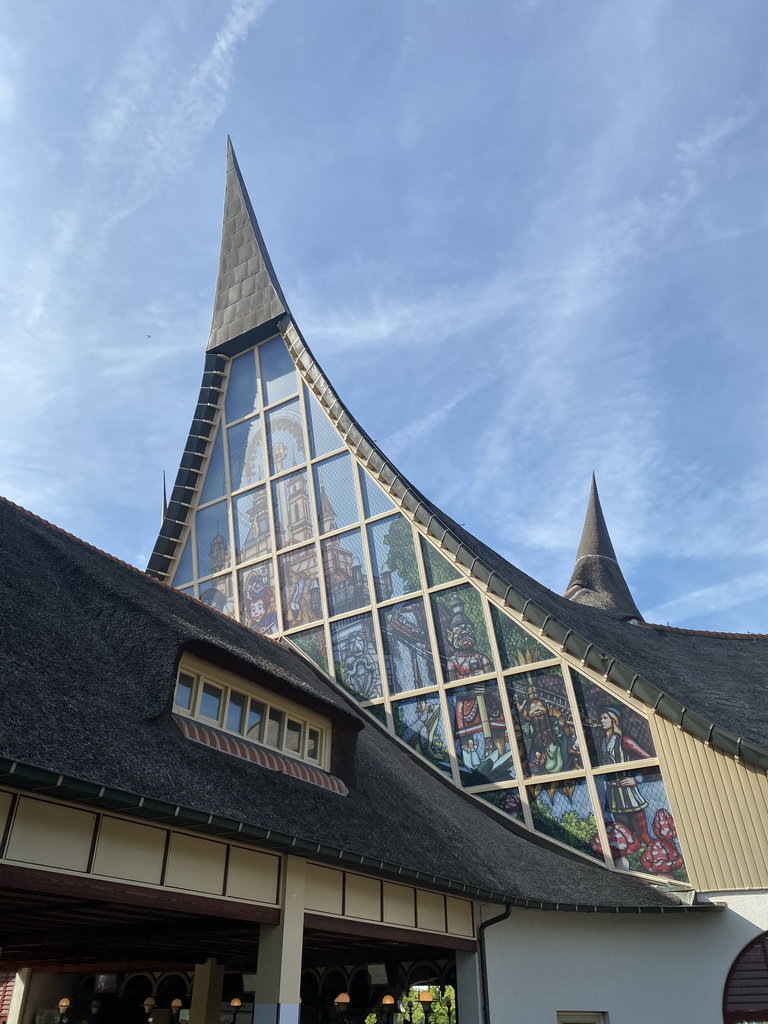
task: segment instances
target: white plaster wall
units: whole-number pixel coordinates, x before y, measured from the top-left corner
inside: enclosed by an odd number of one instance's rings
[[[669,915],[585,914],[513,909],[509,919],[486,930],[486,942],[492,1024],[555,1024],[557,1011],[601,1011],[608,1014],[609,1024],[648,1024],[649,1020],[669,1024],[723,1024],[722,1003],[725,981],[733,961],[745,945],[768,927],[768,892],[708,894],[709,899],[729,905],[722,913]],[[492,907],[487,916],[495,916],[499,907]]]

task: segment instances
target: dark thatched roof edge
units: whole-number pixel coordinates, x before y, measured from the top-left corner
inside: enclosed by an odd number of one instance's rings
[[[243,843],[269,848],[351,868],[367,870],[382,876],[424,886],[451,894],[528,909],[604,913],[647,913],[720,912],[724,907],[709,902],[663,906],[626,907],[592,906],[532,900],[484,889],[371,858],[225,817],[210,814],[88,782],[15,761],[0,758],[0,782],[18,789],[48,795],[90,806]]]

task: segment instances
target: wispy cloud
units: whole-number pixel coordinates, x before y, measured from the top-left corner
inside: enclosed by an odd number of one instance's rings
[[[647,621],[660,623],[673,622],[685,622],[698,615],[720,612],[743,604],[768,597],[768,572],[757,572],[737,576],[712,586],[700,588],[680,595],[673,599],[650,609],[646,615]]]

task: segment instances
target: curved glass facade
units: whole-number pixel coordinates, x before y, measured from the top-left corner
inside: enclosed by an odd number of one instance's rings
[[[646,716],[568,661],[487,595],[400,511],[357,459],[303,382],[281,337],[274,337],[229,361],[229,373],[199,497],[170,579],[196,596],[261,633],[285,636],[406,745],[457,786],[527,828],[607,865],[669,880],[688,880]]]

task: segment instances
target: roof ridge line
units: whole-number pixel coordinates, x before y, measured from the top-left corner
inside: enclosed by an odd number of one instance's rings
[[[677,627],[659,623],[642,622],[641,625],[654,629],[690,635],[707,636],[734,639],[768,639],[768,633],[743,633],[727,632],[707,630],[701,630],[685,627]]]

